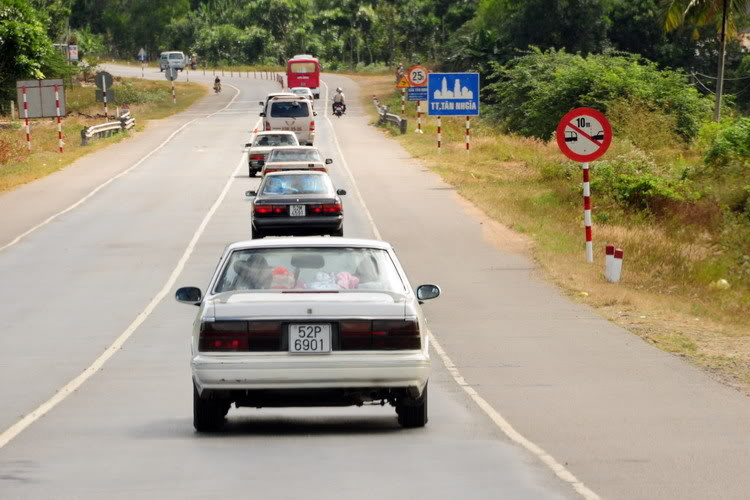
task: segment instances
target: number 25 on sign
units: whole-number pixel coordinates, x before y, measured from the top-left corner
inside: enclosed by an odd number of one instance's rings
[[[577,108],[567,113],[558,124],[556,131],[556,140],[563,154],[572,160],[582,163],[583,179],[584,214],[585,236],[585,250],[587,262],[593,262],[592,226],[590,188],[589,163],[601,157],[608,149],[612,140],[612,129],[607,119],[602,113],[590,108]]]

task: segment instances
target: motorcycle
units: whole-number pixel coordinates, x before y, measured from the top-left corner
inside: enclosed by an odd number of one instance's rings
[[[344,105],[341,103],[334,103],[333,106],[333,114],[337,117],[341,117],[344,113]]]
[[[216,82],[213,88],[214,88],[215,94],[219,94],[221,91],[221,84]]]

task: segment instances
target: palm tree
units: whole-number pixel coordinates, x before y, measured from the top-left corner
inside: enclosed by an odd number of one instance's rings
[[[669,0],[664,26],[668,32],[686,23],[697,25],[705,25],[716,22],[720,30],[720,51],[717,74],[716,95],[714,118],[718,123],[721,113],[721,102],[723,90],[724,71],[726,47],[726,40],[728,36],[734,36],[737,32],[736,20],[750,12],[750,0]]]

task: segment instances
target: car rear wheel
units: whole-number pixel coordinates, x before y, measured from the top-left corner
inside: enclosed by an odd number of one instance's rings
[[[201,398],[194,383],[193,385],[193,421],[194,427],[197,432],[209,432],[219,430],[224,422],[225,417],[229,409],[230,403],[222,399],[206,398]]]
[[[409,428],[424,427],[428,421],[428,417],[427,413],[428,409],[428,389],[426,385],[423,394],[417,399],[411,399],[407,398],[403,399],[397,403],[396,410],[398,417],[398,422],[402,427]]]
[[[249,177],[254,177],[257,175],[258,171],[255,169],[251,167],[249,169]]]

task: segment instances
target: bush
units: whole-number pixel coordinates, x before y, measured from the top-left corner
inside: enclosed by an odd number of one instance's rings
[[[601,54],[584,57],[553,50],[542,52],[535,48],[529,53],[511,60],[505,65],[495,64],[490,79],[496,81],[485,88],[483,96],[489,105],[488,114],[502,121],[510,131],[546,140],[551,137],[560,118],[571,109],[582,106],[591,107],[606,113],[614,102],[635,100],[654,112],[667,114],[673,121],[673,132],[688,142],[698,133],[701,122],[710,116],[711,103],[709,98],[701,96],[682,73],[669,70],[661,70],[654,64],[634,55],[615,55]]]
[[[119,105],[132,105],[153,103],[157,103],[163,101],[167,101],[170,97],[170,93],[167,89],[154,88],[138,89],[128,82],[123,82],[122,84],[115,87],[115,103]]]
[[[735,121],[725,128],[719,130],[705,154],[705,160],[708,165],[715,166],[726,166],[730,164],[742,166],[750,166],[750,118],[740,118]]]

